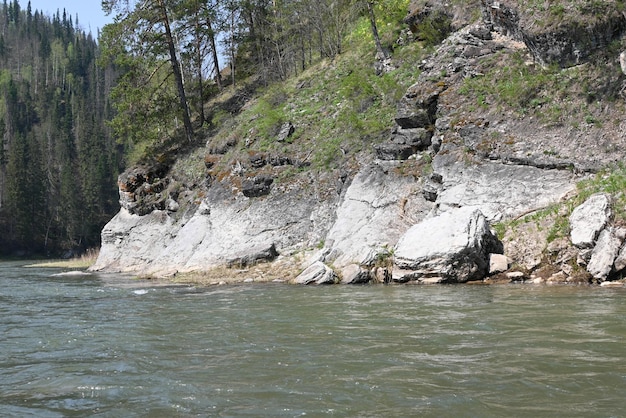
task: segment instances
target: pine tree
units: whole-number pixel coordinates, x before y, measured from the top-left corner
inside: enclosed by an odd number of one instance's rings
[[[121,157],[106,123],[111,111],[108,99],[116,74],[114,69],[95,65],[100,50],[94,39],[77,30],[65,10],[62,18],[60,10],[50,18],[29,7],[22,11],[14,0],[3,0],[0,12],[0,255],[20,251],[26,253],[57,254],[99,244],[100,229],[117,210],[116,178],[121,166]]]

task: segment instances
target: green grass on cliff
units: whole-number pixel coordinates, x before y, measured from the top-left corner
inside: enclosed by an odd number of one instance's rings
[[[362,18],[356,23],[345,40],[345,52],[331,60],[323,60],[284,82],[272,84],[260,90],[254,98],[248,102],[241,113],[230,118],[222,113],[214,113],[213,123],[223,128],[208,141],[214,144],[230,142],[235,144],[225,159],[232,161],[244,158],[246,153],[259,152],[288,155],[310,162],[314,169],[327,170],[337,168],[356,158],[364,151],[371,152],[372,144],[386,140],[394,123],[397,103],[411,84],[415,82],[419,74],[418,65],[427,52],[422,43],[412,42],[413,36],[407,32],[402,22],[408,6],[408,0],[397,0],[396,13],[380,13],[378,25],[383,45],[392,52],[393,70],[378,76],[375,70],[375,48],[368,19]],[[295,127],[295,132],[287,141],[279,142],[277,138],[280,128],[285,122],[291,122]],[[230,166],[221,161],[223,168]]]
[[[532,223],[540,224],[550,218],[546,241],[550,244],[554,240],[568,236],[570,231],[569,217],[575,208],[583,203],[593,194],[602,193],[610,194],[613,198],[613,210],[614,214],[613,223],[622,227],[626,226],[626,166],[621,164],[613,167],[609,167],[593,176],[578,183],[576,195],[562,203],[555,204],[517,219],[495,224],[494,228],[499,238],[503,238],[509,230],[515,231],[521,224]]]
[[[482,71],[478,76],[465,79],[459,91],[473,107],[500,113],[505,112],[510,113],[520,118],[533,116],[545,125],[566,125],[576,128],[582,123],[592,125],[612,122],[614,115],[606,110],[607,102],[615,110],[624,109],[620,81],[623,77],[617,58],[623,45],[621,41],[616,41],[606,49],[598,53],[596,59],[584,64],[564,69],[554,65],[545,68],[533,62],[531,57],[524,51],[509,52],[503,51],[481,62]]]
[[[535,27],[544,29],[549,28],[556,30],[562,29],[566,25],[574,23],[584,26],[598,20],[602,19],[607,15],[614,12],[621,13],[626,9],[626,2],[622,0],[519,0],[513,3],[523,16],[522,18],[532,21]]]

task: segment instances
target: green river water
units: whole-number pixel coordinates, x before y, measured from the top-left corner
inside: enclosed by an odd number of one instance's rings
[[[281,284],[243,285],[203,288],[152,285],[116,275],[52,276],[59,270],[27,268],[0,262],[0,417],[298,417],[626,417],[626,290],[591,287],[507,285],[499,286],[357,286],[302,287]]]

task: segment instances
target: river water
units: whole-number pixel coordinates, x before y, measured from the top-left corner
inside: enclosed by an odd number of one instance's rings
[[[207,288],[154,286],[121,276],[52,276],[59,270],[26,268],[14,263],[0,263],[0,415],[4,417],[190,417],[203,416],[293,417],[297,416],[404,417],[412,416],[435,417],[600,417],[623,416],[626,412],[626,290],[589,287],[505,285],[501,286],[349,286],[307,287],[273,284],[228,286]]]

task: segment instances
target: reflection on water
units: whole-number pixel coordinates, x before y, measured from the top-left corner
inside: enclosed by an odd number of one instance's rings
[[[584,287],[480,286],[364,286],[300,287],[274,284],[203,288],[155,285],[120,276],[51,276],[59,271],[47,269],[24,269],[14,262],[0,264],[0,408],[3,416],[64,417],[68,416],[137,417],[247,416],[460,416],[475,417],[526,416],[621,416],[626,407],[623,389],[626,383],[624,340],[626,333],[626,294],[623,290]]]

